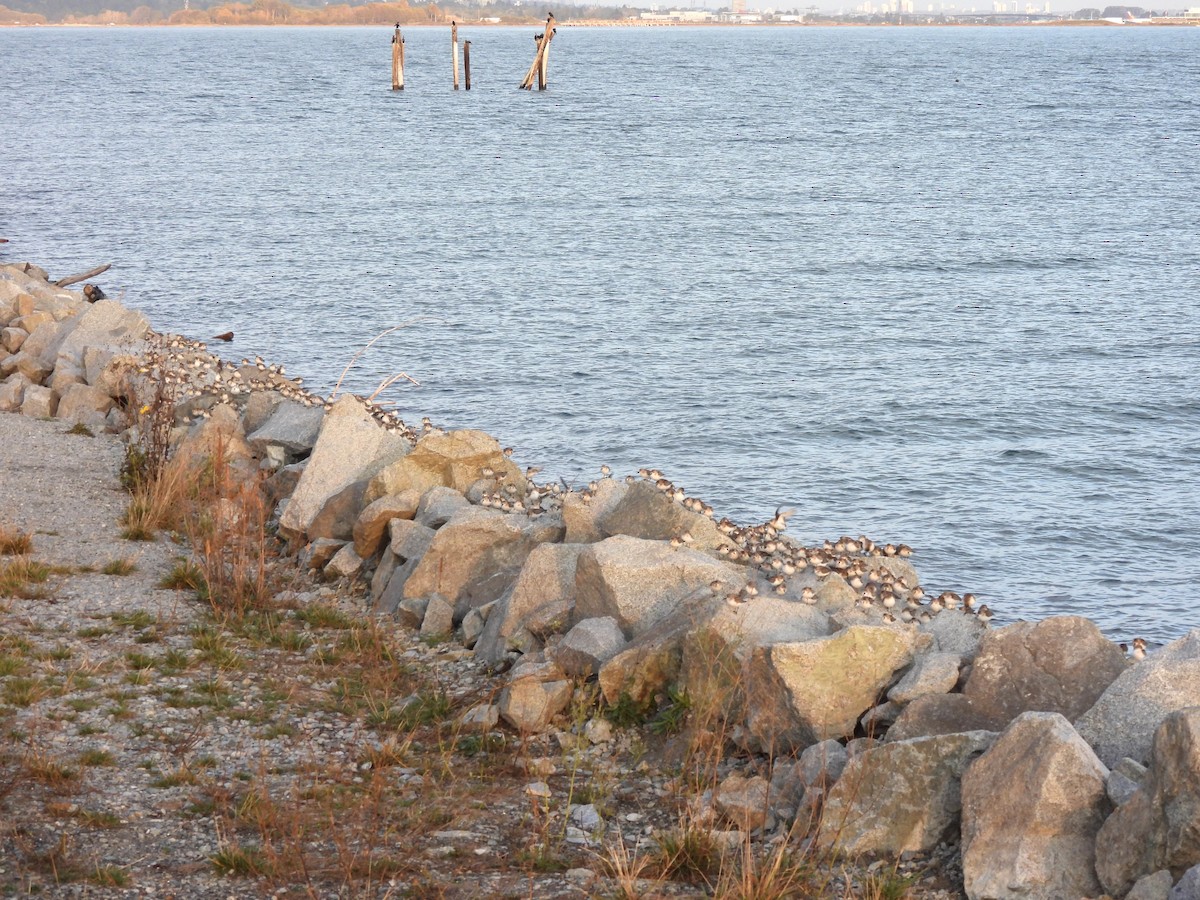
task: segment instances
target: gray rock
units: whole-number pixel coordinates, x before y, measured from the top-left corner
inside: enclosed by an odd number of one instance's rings
[[[807,747],[800,755],[797,765],[797,775],[805,791],[817,789],[824,794],[838,781],[849,761],[849,755],[846,747],[836,740],[829,739]]]
[[[930,622],[921,624],[920,629],[934,638],[934,649],[941,652],[955,653],[963,664],[973,661],[983,636],[990,630],[974,616],[951,611],[947,611],[934,616]]]
[[[969,764],[993,744],[997,734],[985,730],[879,744],[850,760],[836,783],[826,792],[818,843],[851,855],[874,853],[896,856],[907,851],[928,852],[957,831],[962,807],[961,777]]]
[[[1200,864],[1188,869],[1170,891],[1168,895],[1169,900],[1200,900]],[[1160,877],[1153,887],[1160,887],[1163,881]],[[1150,879],[1155,876],[1146,876]]]
[[[391,610],[398,622],[410,628],[419,629],[423,624],[429,603],[429,598],[405,598],[398,601],[397,605]]]
[[[421,499],[414,520],[427,527],[436,529],[441,527],[462,510],[471,506],[462,493],[452,488],[441,486],[436,486],[421,493]]]
[[[0,375],[7,375],[13,372],[17,372],[23,375],[33,383],[40,385],[53,371],[53,367],[37,356],[23,349],[22,351],[6,359],[0,367]]]
[[[594,804],[572,804],[569,808],[567,821],[586,832],[596,832],[603,824],[603,820]]]
[[[22,328],[16,327],[6,327],[0,330],[0,344],[6,350],[14,354],[18,352],[29,334]]]
[[[498,599],[514,582],[527,558],[536,545],[528,517],[516,515],[504,515],[471,506],[459,512],[436,533],[429,547],[404,585],[404,595],[408,597],[438,594],[454,605],[456,618],[461,619],[468,610]]]
[[[610,617],[586,619],[576,624],[563,638],[555,649],[554,659],[568,676],[586,678],[597,673],[603,664],[623,650],[627,642],[616,620]]]
[[[1118,807],[1128,801],[1140,787],[1141,783],[1132,779],[1123,772],[1116,770],[1111,770],[1106,785],[1106,793],[1114,807]]]
[[[399,563],[398,557],[387,547],[383,551],[373,574],[371,582],[371,595],[372,603],[377,605]]]
[[[361,401],[351,396],[343,396],[327,412],[311,456],[280,520],[280,529],[287,536],[298,536],[307,533],[309,526],[329,498],[353,483],[371,477],[386,464],[408,452],[409,444],[402,436],[388,431],[379,425]]]
[[[30,384],[26,387],[21,407],[21,414],[28,416],[42,418],[49,418],[53,416],[57,408],[58,398],[51,389],[35,384]]]
[[[23,402],[26,389],[31,383],[25,376],[15,372],[7,378],[0,386],[0,411],[9,412],[19,411]]]
[[[754,648],[746,668],[747,728],[763,747],[774,752],[797,751],[825,739],[851,736],[860,716],[872,706],[897,671],[911,662],[914,637],[911,630],[868,626],[853,626],[831,636],[809,641],[772,644]]]
[[[321,538],[309,544],[301,558],[301,562],[309,569],[316,570],[325,568],[337,552],[345,546],[345,542],[332,539]]]
[[[284,400],[277,404],[267,421],[247,436],[248,443],[262,454],[267,445],[279,445],[292,455],[303,455],[311,451],[317,440],[325,414],[324,408],[320,406],[309,407],[293,400]]]
[[[1200,706],[1200,629],[1196,629],[1130,667],[1108,687],[1094,705],[1076,721],[1076,728],[1106,764],[1114,765],[1125,756],[1144,762],[1149,759],[1152,737],[1160,722],[1173,712],[1187,707]]]
[[[461,625],[461,640],[464,647],[471,649],[475,647],[479,637],[485,626],[486,619],[482,608],[470,610],[463,619]]]
[[[1124,900],[1170,900],[1173,884],[1173,879],[1170,872],[1166,870],[1161,870],[1152,874],[1144,876],[1136,882]],[[1199,900],[1198,895],[1193,893],[1186,900]],[[1179,900],[1185,900],[1182,896]]]
[[[899,704],[908,704],[922,696],[934,694],[946,694],[953,690],[959,679],[960,655],[954,652],[937,651],[918,656],[913,665],[897,684],[888,691],[888,699]]]
[[[247,396],[242,415],[243,419],[243,426],[247,434],[252,434],[266,423],[274,411],[284,399],[280,392],[272,390],[254,390]]]
[[[1043,898],[1047,900],[1096,896],[1102,891],[1096,876],[1096,836],[1107,810],[1105,786],[1107,770],[1063,716],[1057,713],[1027,712],[1017,717],[986,752],[968,768],[962,779],[962,862],[967,898]]]
[[[536,733],[545,729],[554,717],[567,708],[572,694],[571,684],[556,665],[540,660],[523,661],[512,670],[509,683],[501,692],[499,703],[501,717],[513,727],[523,733]]]
[[[321,538],[329,538],[348,542],[353,539],[353,528],[362,507],[366,481],[360,480],[350,484],[328,497],[308,526],[307,533],[310,540]]]
[[[267,479],[264,486],[273,505],[277,504],[282,500],[291,496],[297,485],[307,463],[296,463],[279,469]]]
[[[674,549],[665,543],[635,538],[621,535],[587,546],[578,558],[575,587],[577,620],[609,616],[615,618],[626,633],[636,637],[646,632],[657,622],[673,612],[684,601],[699,596],[711,596],[710,581],[733,583],[739,574],[731,565],[718,562],[705,554],[685,548]]]
[[[902,705],[887,701],[868,710],[859,720],[859,727],[870,736],[883,736],[902,711]]]
[[[357,575],[362,569],[363,561],[354,551],[353,546],[347,544],[337,551],[326,566],[324,572],[326,576],[335,578],[342,577],[351,578]]]
[[[979,709],[1004,724],[1025,711],[1056,712],[1073,721],[1089,709],[1106,689],[1127,667],[1124,655],[1090,620],[1077,616],[1056,616],[1034,623],[1021,622],[988,632],[981,643],[962,693]]]
[[[746,777],[736,773],[728,776],[718,786],[714,799],[717,810],[728,821],[743,831],[752,831],[765,827],[771,814],[769,801],[770,787],[766,779],[760,776]]]
[[[508,652],[508,638],[517,631],[522,621],[533,611],[548,604],[562,600],[574,601],[576,567],[580,552],[585,548],[583,544],[539,544],[530,552],[510,590],[500,597],[496,608],[490,616],[476,648],[478,657],[494,664]]]
[[[454,606],[444,598],[434,594],[429,599],[420,629],[420,635],[424,638],[439,637],[443,638],[448,636],[453,632],[454,624]]]
[[[112,399],[98,388],[82,384],[74,384],[61,395],[56,413],[57,417],[67,422],[81,424],[97,429],[103,429],[107,423],[106,418],[107,414],[114,406]]]
[[[1001,716],[990,714],[977,708],[970,699],[960,694],[928,694],[917,698],[905,707],[886,734],[887,740],[906,740],[919,737],[983,730],[1000,730],[1007,724]]]
[[[420,502],[420,496],[414,491],[383,497],[366,506],[359,514],[352,531],[356,552],[365,559],[372,557],[381,547],[390,522],[394,519],[413,520]]]
[[[459,721],[464,730],[470,732],[486,732],[492,730],[499,722],[499,709],[495,704],[481,703],[472,707],[461,716]]]
[[[1193,707],[1170,714],[1156,729],[1153,737],[1151,763],[1142,786],[1106,820],[1096,840],[1097,872],[1106,890],[1119,897],[1138,877],[1162,869],[1169,869],[1174,877],[1179,878],[1191,867],[1200,863],[1200,769],[1200,708]]]
[[[390,521],[388,527],[390,539],[384,558],[388,563],[388,569],[380,579],[380,594],[375,599],[376,609],[385,612],[394,612],[404,598],[404,589],[408,579],[419,564],[433,540],[435,531],[414,521],[396,518]],[[373,597],[376,586],[373,581]],[[381,570],[385,566],[381,560]]]
[[[525,630],[542,640],[547,639],[553,635],[563,635],[567,630],[572,617],[574,604],[571,600],[564,599],[549,602],[532,611],[521,620],[517,630]],[[499,600],[487,605],[493,608],[500,604]]]

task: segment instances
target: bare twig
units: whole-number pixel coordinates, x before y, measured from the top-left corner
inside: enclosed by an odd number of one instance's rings
[[[339,377],[328,399],[331,400],[335,399],[345,377],[358,360],[376,343],[381,339],[391,333],[421,322],[434,320],[425,317],[421,317],[388,328],[377,335],[363,347],[354,353]],[[376,395],[388,385],[384,384],[376,391]],[[410,377],[405,374],[405,378]]]
[[[56,281],[55,285],[59,287],[66,287],[72,284],[89,279],[106,271],[113,265],[109,263],[94,268],[82,273],[70,276]]]
[[[384,379],[376,390],[367,398],[369,402],[374,402],[379,394],[392,385],[400,381],[405,380],[419,387],[420,383],[406,373],[401,372]]]

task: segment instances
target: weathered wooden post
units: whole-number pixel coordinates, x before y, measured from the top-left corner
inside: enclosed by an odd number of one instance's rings
[[[538,87],[539,91],[543,91],[547,89],[548,57],[550,46],[550,40],[547,39],[542,49],[538,74]]]
[[[546,52],[555,32],[555,20],[553,13],[549,13],[545,30],[538,40],[538,49],[534,61],[521,84],[522,89],[530,90],[536,73],[540,80],[539,90],[545,90],[545,65],[544,61]]]
[[[458,32],[456,22],[452,21],[452,48],[453,70],[453,86],[454,90],[459,90],[459,63],[458,40]]]
[[[471,90],[470,58],[470,51],[471,41],[464,41],[463,46],[463,60],[464,68],[465,90]]]
[[[404,90],[404,41],[400,29],[400,24],[396,23],[395,29],[392,39],[392,90]]]

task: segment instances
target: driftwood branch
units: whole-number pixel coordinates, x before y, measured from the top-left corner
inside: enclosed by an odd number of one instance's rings
[[[54,282],[57,287],[65,287],[86,280],[95,276],[101,274],[111,268],[111,262],[97,267],[82,273],[64,278]]]

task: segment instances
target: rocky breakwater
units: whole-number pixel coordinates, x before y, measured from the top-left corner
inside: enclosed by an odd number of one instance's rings
[[[654,470],[615,478],[606,469],[588,486],[539,485],[494,438],[477,431],[409,427],[397,416],[354,396],[319,399],[263,361],[223,362],[200,343],[152,333],[140,313],[55,288],[32,266],[0,266],[0,409],[118,431],[144,441],[148,424],[140,414],[168,399],[167,443],[175,454],[203,453],[217,441],[245,478],[261,480],[273,502],[278,533],[309,568],[362,584],[364,603],[436,640],[455,640],[492,665],[497,680],[493,703],[470,709],[464,728],[564,733],[571,701],[598,703],[579,737],[601,743],[612,738],[602,708],[677,724],[697,743],[721,749],[720,777],[698,801],[713,832],[731,828],[854,856],[919,857],[954,849],[968,898],[1192,897],[1200,865],[1200,630],[1141,660],[1131,660],[1084,617],[1062,617],[995,628],[972,596],[925,591],[906,548],[848,536],[809,548],[788,538],[786,512],[756,527],[728,522]]]

